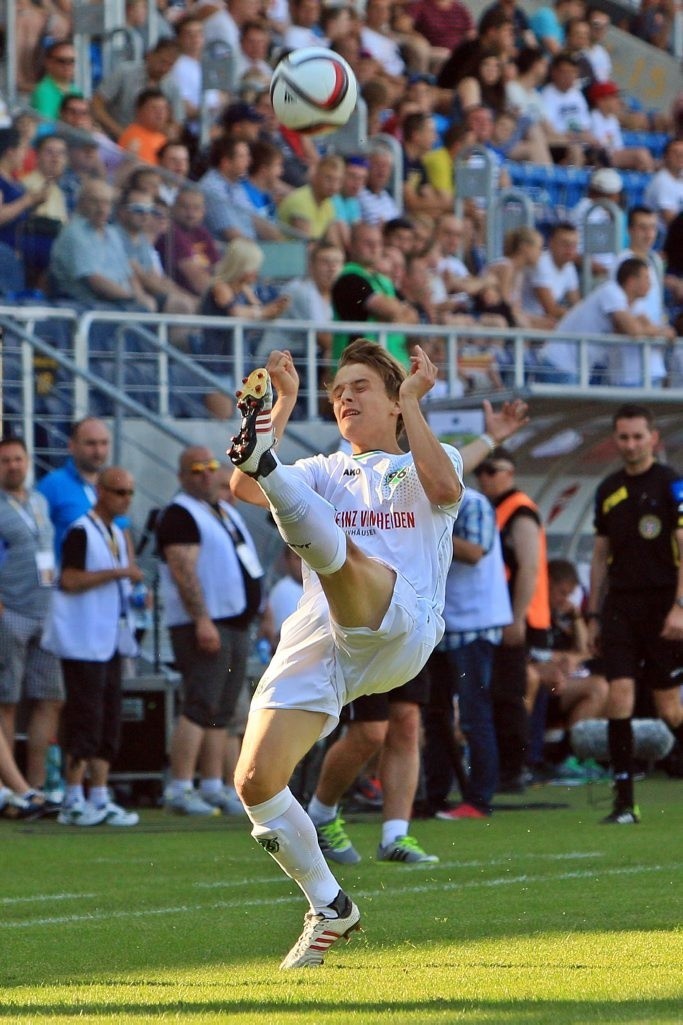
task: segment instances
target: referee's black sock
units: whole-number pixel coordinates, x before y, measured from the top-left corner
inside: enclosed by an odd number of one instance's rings
[[[608,741],[610,758],[614,772],[614,780],[616,800],[618,807],[632,807],[634,803],[633,772],[633,742],[632,719],[608,719]]]

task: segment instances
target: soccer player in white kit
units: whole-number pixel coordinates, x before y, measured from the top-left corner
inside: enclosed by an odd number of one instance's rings
[[[420,401],[436,381],[437,370],[419,346],[414,349],[409,373],[377,343],[360,339],[344,349],[330,392],[335,419],[352,452],[303,459],[291,466],[282,465],[272,451],[293,410],[298,390],[298,377],[289,352],[272,352],[265,369],[252,372],[238,398],[243,424],[228,454],[241,472],[234,474],[231,486],[238,497],[270,508],[282,537],[300,555],[306,568],[303,601],[283,626],[280,644],[254,695],[234,781],[253,826],[252,835],[304,892],[310,904],[301,935],[282,963],[281,968],[316,966],[334,942],[359,927],[360,911],[339,886],[319,848],[314,825],[287,786],[293,770],[318,739],[334,729],[343,705],[364,694],[390,690],[414,677],[442,636],[445,581],[452,554],[452,526],[463,493],[461,456],[454,448],[439,443],[420,410]],[[405,454],[397,441],[403,428],[411,451]],[[278,393],[272,407],[271,378]]]

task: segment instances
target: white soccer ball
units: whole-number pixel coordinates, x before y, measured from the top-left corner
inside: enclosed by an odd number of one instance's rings
[[[323,47],[307,47],[292,51],[284,56],[275,67],[270,88],[270,93],[275,114],[282,125],[306,134],[322,134],[336,130],[347,123],[356,105],[358,92],[357,80],[349,64],[339,55]]]

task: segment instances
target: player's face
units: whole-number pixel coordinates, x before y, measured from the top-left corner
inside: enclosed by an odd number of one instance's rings
[[[640,417],[618,419],[614,432],[614,440],[627,472],[638,473],[648,468],[652,461],[659,438],[658,432],[650,428],[645,418]]]
[[[365,364],[348,364],[337,371],[330,393],[335,417],[341,434],[352,446],[354,452],[360,452],[375,448],[390,448],[395,442],[396,421],[400,413],[399,403],[388,396],[384,383],[378,372]]]

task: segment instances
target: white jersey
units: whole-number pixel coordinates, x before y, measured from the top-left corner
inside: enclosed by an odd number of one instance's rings
[[[427,497],[419,480],[411,455],[372,451],[355,456],[340,451],[328,456],[321,455],[296,462],[293,467],[311,487],[335,508],[337,523],[363,552],[397,570],[410,582],[419,596],[426,598],[440,615],[444,606],[446,578],[452,557],[452,525],[461,503],[446,507],[435,507]],[[463,473],[461,456],[452,446],[443,445],[461,482]],[[316,577],[304,567],[306,591],[320,587]]]

